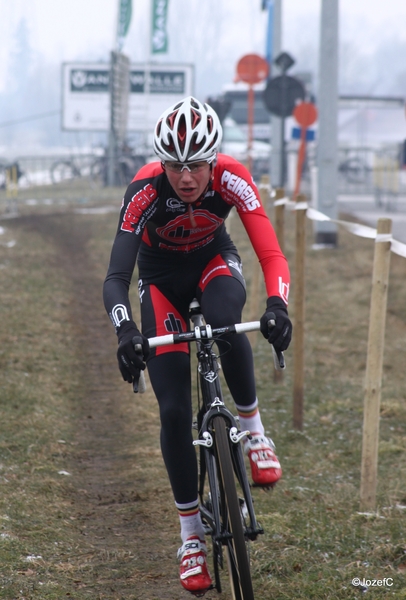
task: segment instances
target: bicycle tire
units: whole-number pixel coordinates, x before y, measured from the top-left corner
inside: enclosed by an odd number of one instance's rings
[[[91,187],[95,188],[99,188],[107,186],[107,160],[103,157],[97,157],[93,162],[90,167],[90,177]]]
[[[215,432],[215,442],[218,461],[218,475],[224,501],[221,508],[224,525],[230,530],[232,537],[227,543],[226,549],[233,600],[254,600],[249,557],[244,532],[239,499],[237,492],[232,459],[229,444],[229,437],[224,419],[220,416],[213,418],[213,425]]]
[[[64,183],[80,177],[81,174],[78,168],[74,165],[72,161],[68,160],[58,160],[53,163],[51,167],[51,180],[53,184]]]

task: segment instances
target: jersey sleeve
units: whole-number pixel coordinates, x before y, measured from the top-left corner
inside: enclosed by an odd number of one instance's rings
[[[107,275],[103,287],[103,298],[105,307],[114,325],[118,329],[123,321],[132,319],[131,305],[129,299],[129,290],[145,225],[155,210],[159,195],[150,180],[140,179],[136,177],[127,189],[122,204],[117,231],[113,244]]]
[[[290,278],[290,273],[286,258],[282,252],[272,225],[261,202],[259,192],[248,170],[239,162],[220,155],[219,164],[219,186],[220,192],[225,201],[235,206],[238,214],[245,228],[263,271],[266,289],[268,296],[279,296],[287,305],[288,301]]]

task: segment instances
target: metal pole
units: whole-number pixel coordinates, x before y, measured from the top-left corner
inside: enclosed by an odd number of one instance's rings
[[[248,91],[248,171],[252,174],[252,166],[253,161],[252,156],[253,136],[254,116],[254,106],[255,100],[253,84],[252,86],[250,83]]]
[[[114,108],[113,104],[114,92],[113,88],[114,84],[114,77],[113,73],[115,62],[115,53],[111,51],[109,80],[110,96],[110,126],[108,138],[107,174],[107,186],[113,186],[116,184],[115,177],[116,146],[117,145],[113,118],[114,120]]]
[[[284,124],[282,119],[272,114],[270,118],[271,126],[271,183],[272,187],[283,187],[283,178],[282,151],[284,144]],[[273,5],[273,25],[272,48],[272,57],[274,58],[278,56],[282,50],[282,0],[274,0]],[[273,77],[280,74],[280,68],[272,62]]]
[[[338,12],[339,0],[324,0],[321,4],[320,53],[319,62],[319,79],[318,110],[319,116],[317,161],[318,167],[317,190],[317,209],[333,219],[337,219],[338,167],[338,160],[337,156],[338,148],[338,48]],[[333,246],[337,246],[337,225],[331,221],[317,221],[315,225],[316,235],[315,242]]]

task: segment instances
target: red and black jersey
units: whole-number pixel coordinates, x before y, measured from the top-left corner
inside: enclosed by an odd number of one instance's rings
[[[228,156],[220,154],[213,169],[213,179],[204,197],[192,204],[193,224],[188,209],[188,205],[177,196],[159,162],[150,163],[140,169],[126,191],[122,205],[117,233],[113,246],[110,264],[105,284],[104,297],[108,312],[118,305],[127,307],[129,312],[128,291],[137,257],[141,273],[151,281],[168,265],[179,264],[193,269],[194,259],[200,264],[211,259],[221,251],[236,250],[223,223],[234,206],[246,230],[263,270],[268,296],[279,296],[287,303],[289,284],[289,271],[286,259],[281,251],[273,228],[261,203],[259,192],[248,171],[241,163]]]

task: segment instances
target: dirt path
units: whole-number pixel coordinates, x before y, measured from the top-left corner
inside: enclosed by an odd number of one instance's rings
[[[151,393],[135,396],[120,379],[115,358],[116,340],[102,304],[100,271],[89,249],[93,228],[98,226],[94,219],[72,214],[33,217],[26,221],[26,225],[53,239],[62,274],[71,281],[72,289],[68,327],[75,329],[78,351],[83,355],[82,394],[73,408],[76,446],[71,458],[72,481],[70,502],[72,506],[71,519],[78,535],[77,547],[69,561],[72,585],[71,598],[160,600],[191,599],[190,594],[182,590],[178,581],[176,553],[179,544],[178,523],[160,452],[156,402]],[[214,592],[205,597],[226,598]]]

